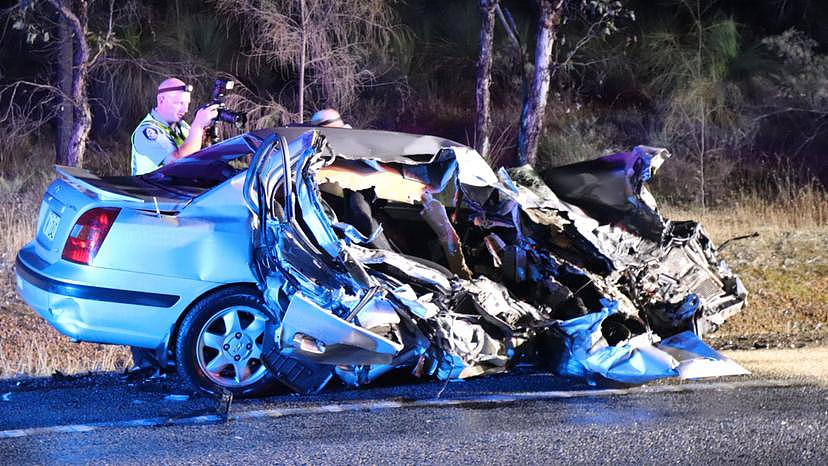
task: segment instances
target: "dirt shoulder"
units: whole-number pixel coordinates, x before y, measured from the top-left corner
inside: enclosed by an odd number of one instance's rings
[[[828,229],[813,230],[769,231],[760,232],[759,238],[742,241],[724,249],[721,254],[734,271],[740,275],[750,293],[747,307],[723,326],[718,333],[710,336],[710,341],[719,347],[736,349],[757,348],[793,348],[828,344]]]
[[[724,355],[736,361],[756,375],[765,378],[777,378],[807,382],[814,382],[824,385],[828,385],[828,347],[823,346],[814,348],[778,349],[746,350],[733,350],[723,351]]]

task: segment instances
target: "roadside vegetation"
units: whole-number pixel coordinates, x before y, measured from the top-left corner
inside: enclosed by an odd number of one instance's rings
[[[719,347],[795,346],[828,342],[828,90],[828,10],[809,0],[738,2],[707,0],[626,1],[609,17],[598,8],[616,2],[566,1],[554,48],[551,84],[535,164],[540,174],[552,167],[631,148],[638,144],[666,147],[674,154],[651,183],[666,218],[700,220],[717,244],[756,232],[760,236],[734,241],[724,248],[723,255],[751,292],[748,307],[710,338]],[[476,146],[475,103],[481,17],[479,0],[353,1],[371,9],[369,25],[352,15],[336,30],[317,9],[326,2],[305,1],[305,29],[296,27],[296,1],[249,2],[240,0],[149,2],[92,2],[85,25],[91,54],[87,90],[91,118],[82,166],[102,175],[127,174],[130,132],[152,104],[155,85],[166,75],[179,76],[195,85],[193,108],[206,100],[215,77],[234,79],[240,84],[227,98],[228,108],[248,112],[251,129],[305,120],[318,108],[337,107],[352,126],[435,134]],[[49,20],[49,2],[35,1],[3,12],[7,24],[0,47],[0,228],[0,371],[0,377],[124,369],[131,363],[125,348],[68,342],[19,300],[14,289],[14,261],[17,250],[32,238],[43,189],[54,177],[53,163],[68,156],[58,150],[71,144],[62,131],[62,84],[50,78],[67,51],[60,46],[61,26]],[[540,10],[532,2],[500,0],[512,36],[498,19],[493,33],[488,161],[496,166],[516,163],[522,106]],[[279,41],[304,36],[311,41],[307,58]],[[347,15],[350,2],[341,0],[337,12]],[[274,22],[260,31],[262,15]],[[278,10],[251,8],[268,4]]]

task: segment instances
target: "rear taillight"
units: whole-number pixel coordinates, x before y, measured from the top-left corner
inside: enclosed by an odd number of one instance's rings
[[[74,262],[87,265],[92,261],[100,248],[119,212],[120,208],[94,208],[82,214],[73,227],[63,249],[62,258]]]

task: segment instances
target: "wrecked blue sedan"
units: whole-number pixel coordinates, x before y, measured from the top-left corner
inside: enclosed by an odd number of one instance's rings
[[[644,184],[670,153],[647,147],[553,170],[542,178],[529,167],[494,172],[474,150],[450,140],[382,131],[293,127],[247,133],[141,177],[100,178],[81,170],[59,168],[60,177],[46,192],[36,239],[19,252],[17,267],[19,293],[50,323],[73,339],[145,347],[159,366],[176,366],[183,379],[198,390],[248,395],[262,393],[277,382],[303,393],[319,391],[334,377],[352,386],[364,385],[395,369],[442,380],[497,373],[528,364],[587,382],[637,384],[664,377],[696,377],[744,373],[743,369],[706,346],[698,337],[716,328],[745,304],[746,292],[697,223],[664,220]]]

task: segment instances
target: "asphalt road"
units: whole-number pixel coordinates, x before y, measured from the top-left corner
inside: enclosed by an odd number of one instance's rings
[[[136,463],[149,464],[229,464],[233,463],[296,464],[412,463],[515,464],[763,463],[828,464],[828,388],[808,382],[745,377],[606,390],[580,386],[543,374],[496,376],[458,383],[418,383],[404,379],[387,386],[352,389],[337,387],[315,396],[280,394],[264,399],[234,401],[227,416],[221,415],[222,402],[206,397],[184,397],[174,380],[131,380],[112,374],[59,380],[47,379],[0,383],[0,464]]]

